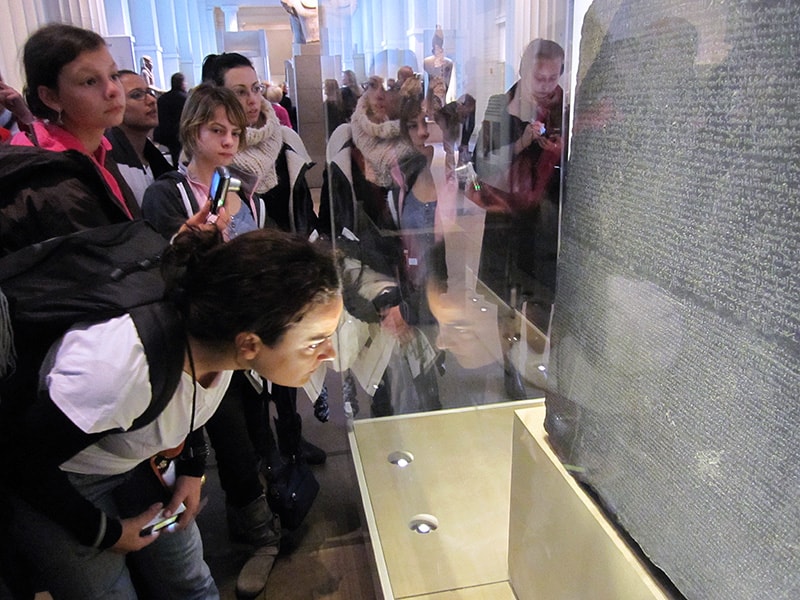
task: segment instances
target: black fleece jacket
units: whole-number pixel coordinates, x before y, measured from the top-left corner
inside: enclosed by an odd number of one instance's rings
[[[71,150],[57,152],[36,147],[0,145],[0,256],[49,238],[128,220],[125,210],[89,157],[77,151]],[[122,178],[113,160],[108,158],[105,166],[119,182],[129,211],[135,219],[141,216],[140,210],[129,188]]]

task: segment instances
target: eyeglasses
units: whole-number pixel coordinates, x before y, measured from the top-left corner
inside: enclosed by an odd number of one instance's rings
[[[265,85],[258,84],[254,84],[249,90],[243,86],[238,86],[233,90],[236,96],[240,98],[245,98],[252,94],[253,95],[259,95],[263,94],[266,89]]]
[[[144,99],[148,95],[154,98],[158,97],[157,96],[156,91],[150,89],[137,88],[130,91],[127,95],[128,98],[135,101],[140,101]]]

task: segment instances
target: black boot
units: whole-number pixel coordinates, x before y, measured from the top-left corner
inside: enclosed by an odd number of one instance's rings
[[[521,375],[512,362],[506,357],[504,360],[504,386],[507,397],[512,400],[521,400],[529,397],[525,384]]]
[[[280,525],[276,523],[276,519],[269,507],[265,495],[263,494],[243,507],[235,507],[231,505],[226,505],[226,512],[229,534],[232,541],[258,546],[271,545],[277,545],[280,539]]]

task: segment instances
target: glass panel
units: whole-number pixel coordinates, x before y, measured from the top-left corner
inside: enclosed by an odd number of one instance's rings
[[[546,378],[550,313],[554,294],[562,168],[566,145],[569,86],[567,38],[568,4],[490,1],[389,3],[364,0],[347,4],[321,2],[321,37],[326,105],[326,171],[320,206],[321,221],[344,258],[346,314],[338,335],[339,357],[333,367],[343,373],[346,407],[358,417],[379,417],[542,396]]]

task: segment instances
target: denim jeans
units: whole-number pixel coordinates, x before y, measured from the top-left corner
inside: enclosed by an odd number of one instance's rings
[[[203,557],[202,541],[196,523],[182,531],[162,533],[157,540],[142,550],[125,555],[108,550],[98,550],[80,544],[72,534],[18,497],[12,495],[9,499],[13,512],[10,528],[10,541],[31,567],[39,588],[47,590],[55,600],[88,600],[97,598],[136,600],[138,588],[142,598],[157,598],[167,600],[218,600],[219,593]],[[116,515],[116,507],[112,496],[115,488],[125,481],[125,476],[72,475],[70,480],[80,493],[111,516]],[[134,587],[131,569],[135,572],[136,588]]]

